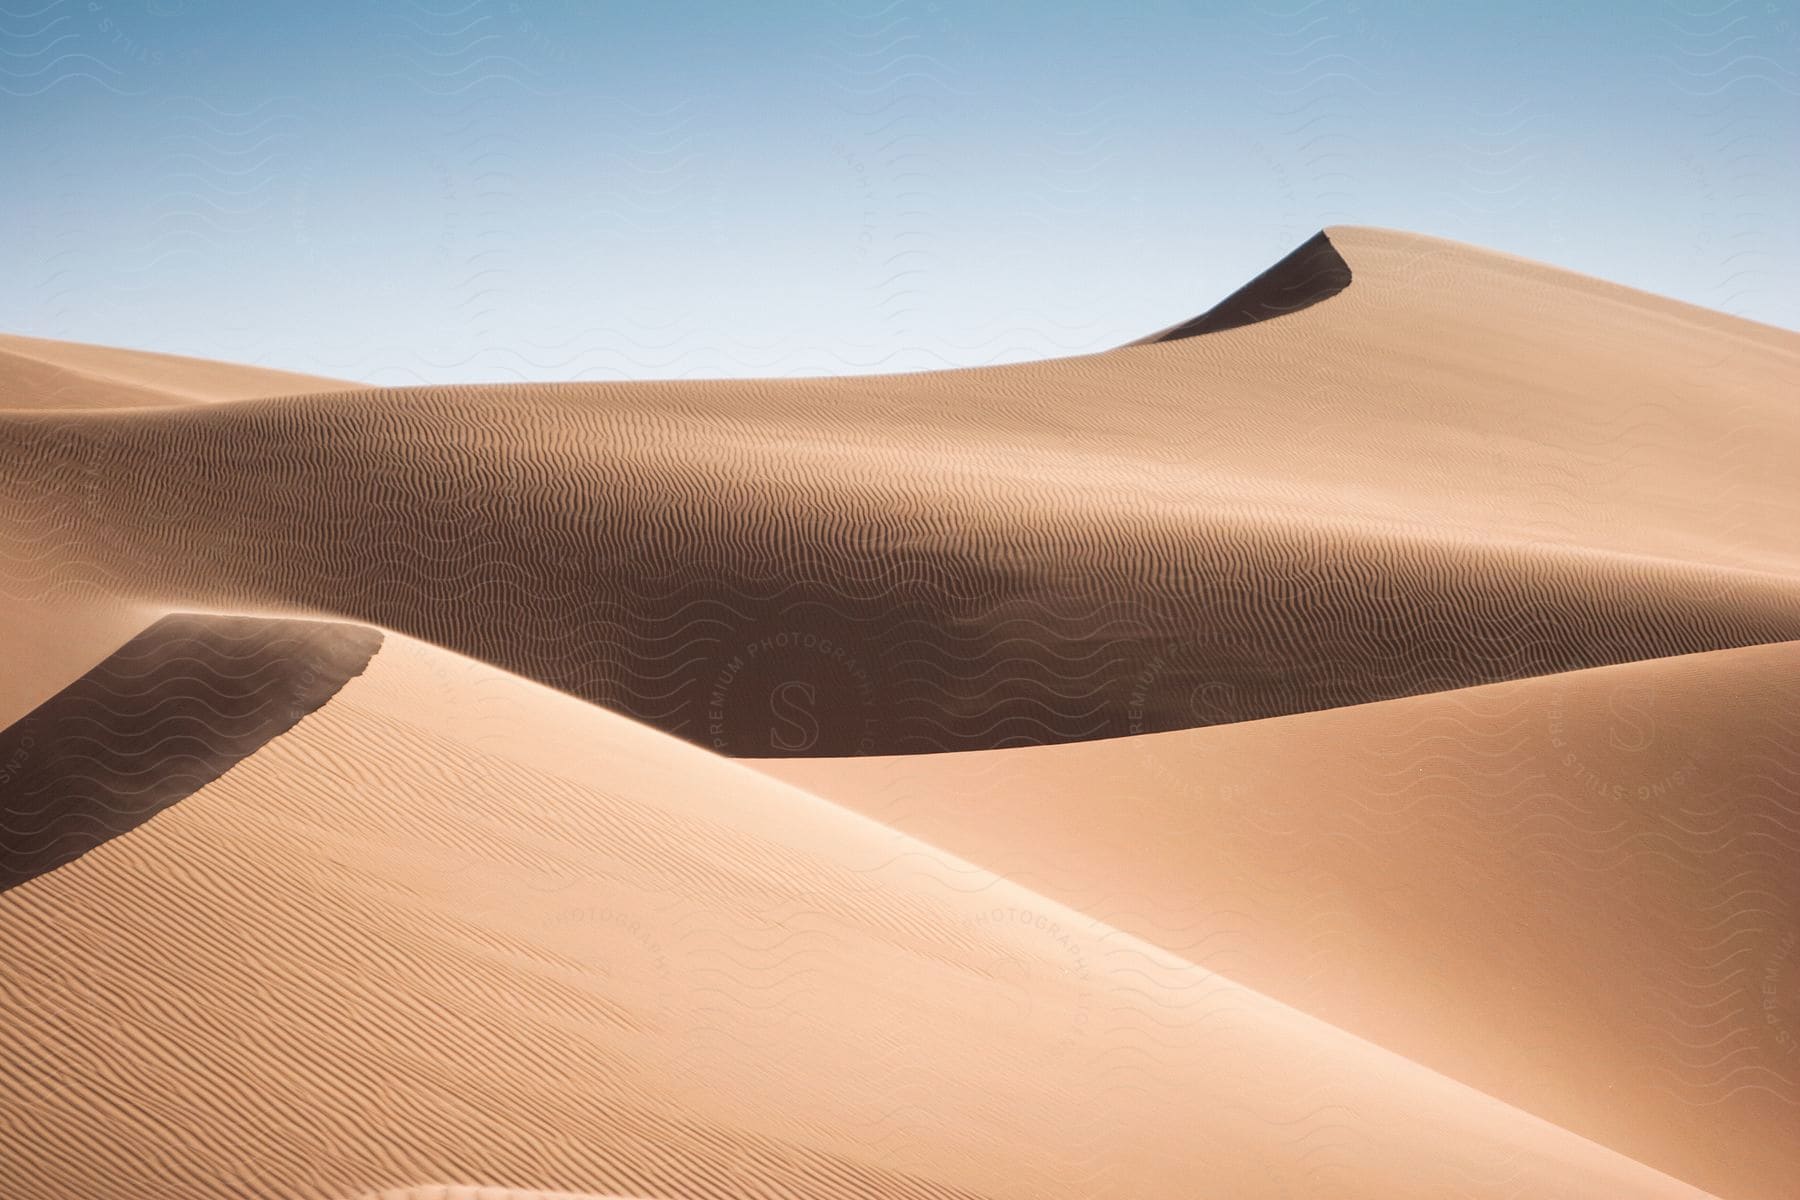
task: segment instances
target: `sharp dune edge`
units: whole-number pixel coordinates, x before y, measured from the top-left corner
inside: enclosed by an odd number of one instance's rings
[[[322,704],[367,663],[381,636],[367,627],[249,618],[174,616],[163,618],[14,725],[0,731],[0,763],[5,763],[5,787],[0,793],[0,891],[69,862],[106,839],[124,834],[219,776]]]
[[[1338,294],[1353,280],[1349,267],[1323,230],[1213,308],[1189,320],[1128,344],[1141,345],[1168,342],[1240,327],[1294,313]]]
[[[1204,315],[1115,352],[1020,366],[869,379],[392,390],[131,351],[0,337],[0,651],[0,863],[19,869],[0,896],[0,1195],[30,1200],[150,1195],[338,1200],[591,1200],[759,1196],[1786,1197],[1800,1166],[1800,742],[1793,727],[1800,658],[1798,336],[1472,248],[1382,230],[1330,229]],[[82,736],[119,757],[79,767]],[[196,648],[191,670],[138,668]]]

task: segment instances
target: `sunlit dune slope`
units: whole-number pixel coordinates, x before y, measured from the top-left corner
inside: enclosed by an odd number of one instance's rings
[[[1638,659],[1800,638],[1799,456],[1800,337],[1470,247],[1396,233],[1337,228],[1295,261],[1316,272],[1320,253],[1339,256],[1350,282],[1302,307],[1306,288],[1276,271],[1251,288],[1250,323],[1090,356],[986,369],[850,379],[397,389],[97,412],[13,413],[0,419],[0,553],[38,580],[64,560],[98,588],[164,606],[288,612],[367,621],[477,656],[729,755],[824,755],[964,749],[1081,740],[1293,713]],[[1149,671],[1161,682],[1139,703],[1136,679]]]
[[[0,895],[1,1192],[11,1200],[115,1200],[119,1196],[245,1197],[469,1196],[478,1185],[644,1197],[1187,1197],[1207,1193],[1248,1197],[1696,1197],[1702,1193],[903,834],[625,719],[405,638],[389,637],[365,670],[293,728],[143,825]]]
[[[0,627],[8,631],[0,645],[6,668],[0,671],[0,729],[9,726],[106,657],[160,616],[158,608],[140,602],[114,599],[90,593],[81,597],[28,594],[19,575],[0,585]],[[0,558],[0,570],[13,565]]]
[[[1800,686],[1800,643],[1638,663],[1258,722],[1079,745],[893,759],[772,761],[762,768],[954,851],[1103,920],[1723,1196],[1781,1200],[1800,1176]]]
[[[217,402],[355,388],[357,384],[315,376],[189,357],[0,334],[0,409],[80,409],[155,407],[178,403]]]

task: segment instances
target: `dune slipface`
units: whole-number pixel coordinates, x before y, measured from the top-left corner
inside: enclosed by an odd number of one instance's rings
[[[1351,269],[1325,232],[1320,232],[1258,277],[1203,314],[1131,344],[1137,345],[1176,341],[1185,338],[1237,328],[1295,312],[1335,296],[1351,283]]]
[[[1799,337],[1499,255],[1407,234],[1332,228],[1199,317],[1109,353],[1002,368],[856,379],[386,389],[137,352],[0,337],[0,1196],[25,1200],[267,1196],[275,1200],[725,1200],[737,1197],[1704,1197],[1787,1200],[1800,1156],[1800,768],[1792,726],[1800,640]]]
[[[163,618],[0,735],[0,892],[64,864],[102,842],[134,828],[226,771],[324,702],[365,664],[381,637],[371,628],[302,621],[182,615]]]
[[[1280,315],[1198,336],[1026,366],[861,379],[376,390],[127,411],[12,414],[1,425],[14,557],[79,551],[108,591],[174,606],[291,611],[368,622],[476,656],[726,754],[764,756],[918,752],[1082,740],[1271,716],[1638,659],[1800,638],[1791,531],[1800,515],[1790,479],[1800,440],[1787,403],[1800,361],[1795,336],[1447,242],[1360,230],[1334,230],[1298,254],[1300,282],[1331,271],[1306,265],[1328,250],[1354,274],[1342,292],[1295,309],[1286,274],[1239,309]]]

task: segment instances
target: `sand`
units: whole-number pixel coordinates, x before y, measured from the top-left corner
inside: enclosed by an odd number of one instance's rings
[[[160,600],[121,593],[75,539],[56,534],[28,541],[20,532],[31,527],[31,513],[47,499],[43,487],[67,487],[67,480],[44,483],[31,471],[34,448],[17,446],[1,435],[6,444],[0,474],[8,486],[0,503],[0,627],[10,631],[0,646],[6,662],[0,673],[0,727],[11,725],[169,611]],[[59,413],[233,401],[356,386],[324,378],[168,355],[0,335],[0,413],[33,411],[52,424],[39,432],[37,445],[66,443],[54,424]]]
[[[162,618],[0,733],[0,764],[4,764],[4,787],[0,789],[0,892],[64,865],[104,841],[125,834],[224,773],[323,704],[367,663],[382,635],[365,626],[241,617],[174,615]]]
[[[1800,639],[1792,468],[1800,443],[1789,400],[1800,373],[1795,336],[1446,242],[1363,230],[1329,231],[1356,281],[1321,303],[1250,325],[1084,357],[979,370],[853,379],[390,389],[102,412],[12,413],[0,420],[0,498],[21,515],[0,553],[29,558],[79,545],[108,594],[179,602],[218,611],[282,611],[370,623],[478,657],[721,752],[744,756],[909,753],[1072,741],[1258,718],[1668,655]],[[1158,684],[1133,702],[1146,671]]]
[[[0,334],[0,409],[73,409],[159,407],[175,403],[207,403],[356,388],[354,383],[317,376],[167,354]]]
[[[1110,924],[1724,1196],[1781,1196],[1800,1170],[1800,969],[1800,642],[1637,663],[1237,725],[1073,745],[892,759],[789,759],[759,764],[767,771],[967,857]]]
[[[1214,307],[1197,316],[1162,331],[1134,341],[1131,345],[1156,344],[1237,328],[1297,312],[1341,293],[1352,281],[1352,271],[1326,232],[1320,232]]]
[[[1800,762],[1791,725],[1800,652],[1799,336],[1466,246],[1386,231],[1334,227],[1201,316],[1109,353],[1007,367],[853,379],[387,389],[102,347],[0,338],[0,865],[0,1196],[105,1200],[122,1195],[347,1200],[600,1200],[607,1197],[1787,1196],[1800,1159]]]
[[[430,1182],[651,1196],[1187,1196],[1199,1181],[1228,1196],[1696,1196],[1702,1193],[940,850],[657,731],[412,641],[391,636],[366,670],[295,728],[147,824],[5,894],[0,937],[0,1060],[15,1064],[4,1115],[18,1142],[0,1163],[0,1191],[19,1200],[130,1195],[347,1197]]]

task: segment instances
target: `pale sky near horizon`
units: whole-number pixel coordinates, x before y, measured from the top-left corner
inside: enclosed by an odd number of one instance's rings
[[[1193,316],[1326,224],[1385,225],[1473,242],[1784,327],[1799,328],[1800,0],[1430,3],[1414,0],[1293,0],[1256,4],[883,0],[768,4],[562,0],[335,0],[288,4],[190,0],[0,0],[0,331],[201,355],[380,383],[840,374],[1014,361],[1101,349]]]

